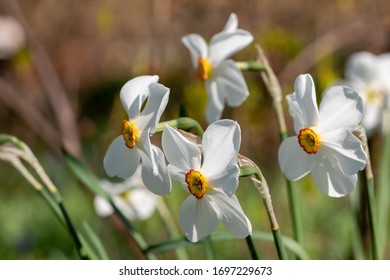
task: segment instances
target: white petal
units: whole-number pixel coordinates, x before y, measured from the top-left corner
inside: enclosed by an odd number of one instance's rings
[[[312,77],[308,74],[299,75],[295,81],[294,88],[294,93],[287,96],[286,98],[288,102],[290,115],[292,116],[294,123],[294,129],[297,135],[298,135],[300,129],[309,127],[316,126],[319,118],[318,113],[318,109],[316,101],[316,94],[314,84]]]
[[[148,157],[150,161],[153,168],[153,174],[156,175],[158,174],[158,171],[156,162],[154,158],[154,155],[152,146],[149,135],[150,135],[150,128],[147,130],[142,131],[142,133],[136,145],[137,148],[145,154],[141,156],[144,158],[144,156]]]
[[[114,211],[112,207],[107,201],[105,198],[99,196],[95,196],[94,201],[94,207],[96,212],[98,216],[102,217],[106,217],[112,214]]]
[[[348,59],[346,63],[345,72],[345,77],[350,80],[354,83],[355,82],[361,83],[362,81],[366,84],[371,83],[371,81],[375,80],[378,73],[377,71],[378,67],[378,60],[377,56],[371,53],[367,52],[358,52],[351,55]]]
[[[120,92],[120,97],[123,105],[130,119],[134,119],[140,112],[141,106],[148,96],[149,92],[148,88],[150,84],[158,81],[159,77],[156,75],[152,76],[140,76],[132,79],[127,82],[122,88]]]
[[[156,146],[152,145],[152,148],[154,156],[153,157],[155,161],[158,172],[157,176],[153,173],[153,164],[149,158],[143,153],[141,153],[142,159],[142,178],[145,185],[150,191],[157,195],[166,195],[170,193],[171,189],[171,180],[165,161],[164,155],[162,151]]]
[[[369,137],[375,133],[380,126],[380,125],[382,121],[382,108],[380,104],[377,104],[365,103],[365,111],[361,123],[365,129],[368,137]]]
[[[215,67],[224,60],[230,57],[236,53],[250,44],[253,40],[253,36],[249,32],[244,30],[239,29],[231,32],[221,32],[213,36],[210,43],[210,52],[209,57],[212,65]]]
[[[172,127],[166,126],[164,129],[162,136],[162,146],[166,157],[168,162],[172,164],[186,172],[187,172],[191,169],[199,169],[201,162],[201,153],[198,147],[194,144],[189,141]]]
[[[198,67],[198,58],[200,57],[207,58],[208,56],[208,46],[205,40],[200,35],[196,34],[190,34],[185,36],[181,38],[181,40],[184,45],[189,49],[191,57],[192,63],[195,69]]]
[[[132,206],[135,213],[135,217],[140,220],[145,220],[152,216],[156,208],[157,200],[156,201],[156,196],[154,195],[144,188],[138,188],[131,191],[129,203]]]
[[[220,120],[211,124],[206,130],[203,136],[202,143],[204,160],[203,158],[202,170],[206,171],[208,176],[223,172],[226,167],[231,164],[236,164],[237,155],[240,148],[241,138],[241,132],[239,124],[231,120]]]
[[[220,220],[219,214],[217,211],[218,209],[214,202],[209,200],[207,196],[206,196],[199,200],[193,196],[189,196],[180,207],[179,219],[180,225],[186,236],[189,241],[193,242],[197,242],[202,238],[208,236],[217,226]]]
[[[187,174],[189,170],[182,170],[181,167],[176,167],[176,166],[172,164],[168,164],[168,166],[167,167],[172,180],[174,180],[180,183],[184,190],[188,192],[190,195],[188,188],[188,186],[185,180]]]
[[[208,194],[214,202],[215,200],[215,205],[218,205],[222,218],[223,223],[228,230],[234,235],[238,238],[244,238],[252,233],[252,227],[250,221],[244,213],[235,195],[228,197],[225,193],[218,191]]]
[[[207,173],[207,179],[209,183],[214,187],[212,188],[218,188],[223,190],[227,196],[231,197],[235,192],[238,186],[239,180],[238,181],[239,173],[239,168],[236,162],[236,160],[235,159],[232,163],[225,167],[225,169],[218,173],[213,174],[209,175]]]
[[[319,110],[320,120],[317,127],[320,132],[323,133],[341,128],[343,128],[353,131],[362,119],[364,110],[363,105],[363,101],[360,95],[354,90],[348,87],[338,86],[333,86],[327,90],[322,99]]]
[[[298,139],[295,135],[294,137],[290,137],[284,140],[279,147],[278,158],[281,170],[286,176],[290,180],[294,181],[299,179],[303,177],[309,173],[312,169],[315,163],[316,159],[316,155],[312,154],[307,154],[299,144]]]
[[[156,83],[149,84],[149,95],[145,107],[139,116],[137,123],[140,129],[144,130],[150,128],[149,133],[154,133],[157,125],[163,112],[165,109],[168,102],[170,90],[166,87],[160,84]]]
[[[238,22],[237,15],[235,13],[231,13],[229,16],[228,20],[223,29],[224,32],[232,32],[237,30],[238,26]]]
[[[123,199],[122,197],[118,196],[114,196],[113,198],[113,202],[123,215],[129,220],[134,220],[136,217],[136,211],[134,207],[130,202]]]
[[[364,169],[366,163],[367,157],[362,147],[360,140],[349,131],[345,129],[338,129],[340,130],[333,131],[327,134],[321,136],[321,145],[320,149],[323,149],[323,153],[327,155],[332,155],[328,158],[328,162],[337,161],[337,163],[342,169],[346,174],[351,175],[355,174],[359,171]]]
[[[356,186],[357,178],[357,174],[351,175],[346,174],[341,167],[337,159],[334,158],[332,154],[324,154],[320,149],[318,153],[317,163],[312,171],[312,175],[315,182],[317,186],[321,191],[329,196],[334,197],[340,197],[344,196],[354,190]]]
[[[222,62],[218,66],[213,73],[215,79],[217,83],[218,88],[218,92],[224,92],[226,97],[227,104],[232,107],[236,107],[242,104],[246,99],[249,95],[249,91],[246,82],[242,73],[236,65],[234,61],[229,59]]]
[[[140,163],[140,156],[137,148],[129,149],[125,144],[122,136],[118,136],[111,144],[108,149],[104,157],[103,162],[104,167],[108,175],[112,177],[117,176],[121,178],[125,179],[133,175],[137,168]]]
[[[208,93],[208,97],[206,109],[206,117],[207,121],[209,124],[214,122],[215,121],[220,119],[224,108],[225,98],[226,98],[226,94],[225,92],[221,92],[219,91],[216,79],[208,79],[205,84]]]

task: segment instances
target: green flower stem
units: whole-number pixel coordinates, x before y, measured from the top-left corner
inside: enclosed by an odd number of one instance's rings
[[[128,232],[130,237],[139,250],[140,254],[146,259],[152,260],[156,260],[155,256],[152,252],[148,252],[147,249],[148,247],[146,242],[138,231],[116,206],[110,198],[109,197],[109,201],[114,210],[115,213],[120,220],[125,226]]]
[[[236,65],[240,70],[245,71],[256,72],[265,71],[267,70],[265,66],[261,62],[257,61],[245,61],[243,62],[236,62]]]
[[[167,125],[181,129],[186,130],[193,128],[196,129],[197,133],[200,137],[202,137],[204,132],[200,124],[196,121],[188,117],[182,117],[177,119],[163,122],[159,123],[156,128],[156,132],[162,132],[165,126]]]
[[[256,45],[257,52],[258,56],[258,60],[263,64],[266,69],[267,70],[260,73],[261,77],[265,84],[268,92],[271,96],[273,100],[273,104],[279,126],[279,131],[280,143],[288,137],[287,128],[282,103],[282,91],[279,82],[270,65],[263,51],[259,45]],[[298,212],[298,201],[296,191],[291,181],[286,178],[287,191],[290,211],[291,218],[293,230],[293,235],[295,239],[298,243],[303,244],[303,236],[301,218]]]
[[[204,242],[206,251],[206,258],[209,260],[213,260],[215,259],[215,255],[214,248],[213,248],[211,235],[209,235],[204,238]]]
[[[254,246],[254,245],[251,235],[250,235],[246,237],[246,241],[252,258],[252,260],[259,260],[259,258]]]
[[[163,221],[171,238],[178,238],[180,235],[173,217],[172,217],[171,213],[166,204],[163,197],[158,197],[157,204],[157,209]],[[182,260],[188,260],[189,258],[187,251],[183,248],[178,248],[176,251],[178,257]]]
[[[252,180],[254,184],[257,188],[263,201],[264,205],[266,209],[270,224],[274,239],[275,246],[278,254],[279,259],[284,260],[288,259],[287,253],[284,246],[282,236],[280,232],[279,226],[273,208],[272,201],[267,182],[266,181],[260,170],[249,158],[239,155],[240,171],[240,176],[252,176]]]
[[[383,257],[386,248],[386,244],[388,231],[388,225],[390,202],[390,174],[389,170],[390,162],[390,132],[384,138],[384,146],[381,155],[378,183],[378,205],[379,209],[378,218],[378,239],[380,251],[379,256]]]
[[[376,222],[377,217],[376,213],[377,209],[376,206],[376,202],[374,188],[374,178],[371,165],[370,156],[367,139],[366,133],[363,127],[359,126],[354,132],[358,137],[361,140],[363,148],[367,156],[367,161],[365,169],[365,175],[366,183],[365,185],[367,193],[368,216],[369,222],[370,233],[371,247],[372,259],[377,260],[379,259],[379,253],[377,237],[377,220]]]

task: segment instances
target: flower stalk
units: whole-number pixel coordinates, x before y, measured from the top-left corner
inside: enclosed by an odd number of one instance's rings
[[[361,140],[363,148],[367,156],[367,161],[365,169],[365,175],[366,183],[365,185],[367,193],[368,216],[369,222],[370,233],[371,249],[372,259],[377,260],[379,259],[379,252],[377,234],[377,212],[375,195],[374,184],[374,177],[371,164],[366,132],[363,126],[359,125],[354,132],[359,139]]]
[[[266,87],[268,92],[271,96],[273,101],[273,106],[276,114],[277,120],[279,127],[279,137],[281,142],[288,138],[287,126],[286,123],[282,103],[282,91],[278,79],[272,69],[260,45],[256,45],[257,56],[257,60],[264,65],[265,71],[261,71],[260,75]],[[290,213],[292,223],[293,233],[294,238],[299,244],[303,244],[303,235],[301,218],[299,214],[298,205],[298,201],[296,191],[291,181],[286,178],[287,193],[288,197]]]

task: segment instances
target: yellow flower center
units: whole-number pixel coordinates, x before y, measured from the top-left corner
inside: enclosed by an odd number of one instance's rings
[[[212,66],[208,58],[204,58],[200,56],[198,58],[198,64],[197,73],[200,79],[204,81],[205,80],[209,79],[211,74],[212,68]]]
[[[370,86],[367,86],[363,93],[365,99],[367,103],[374,104],[381,104],[383,101],[383,96],[380,91],[380,90],[374,88]]]
[[[198,171],[191,169],[186,175],[185,180],[188,186],[189,192],[193,195],[198,199],[199,199],[203,198],[209,187],[206,178]]]
[[[139,135],[139,131],[134,123],[126,120],[123,120],[122,123],[122,133],[125,143],[126,146],[131,149],[135,146],[138,140]]]
[[[304,128],[299,131],[298,138],[299,145],[301,146],[306,153],[311,154],[316,154],[320,145],[320,138],[319,136],[313,129],[309,128]]]

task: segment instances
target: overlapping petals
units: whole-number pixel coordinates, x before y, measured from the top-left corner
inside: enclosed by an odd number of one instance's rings
[[[351,133],[360,122],[363,116],[363,101],[357,92],[350,88],[341,86],[335,86],[326,91],[318,110],[316,103],[314,83],[310,75],[305,74],[298,77],[295,83],[295,92],[287,97],[290,113],[293,118],[295,131],[297,135],[286,139],[280,146],[278,156],[281,169],[289,180],[297,180],[311,172],[319,189],[330,196],[337,197],[343,196],[355,189],[357,178],[357,172],[365,167],[366,161],[366,155],[363,150],[360,140]],[[304,129],[311,130],[307,142],[300,142],[299,137]],[[318,141],[318,150],[308,149],[307,145],[314,145]]]
[[[133,175],[138,166],[142,163],[142,175],[146,187],[154,193],[160,195],[168,194],[171,189],[170,177],[166,167],[164,157],[159,149],[150,142],[150,135],[155,132],[156,126],[167,104],[169,96],[169,89],[162,85],[157,83],[159,76],[141,76],[131,80],[124,85],[120,93],[120,97],[123,105],[129,117],[129,123],[131,123],[133,131],[131,131],[133,138],[134,146],[130,148],[123,135],[119,136],[112,142],[107,151],[103,161],[104,167],[108,175],[113,177],[116,176],[125,179]]]
[[[249,94],[245,80],[241,72],[233,61],[228,58],[244,48],[252,42],[253,36],[247,31],[238,28],[238,22],[236,14],[231,14],[224,28],[221,32],[214,35],[211,40],[209,46],[206,42],[199,34],[190,34],[181,38],[183,43],[189,50],[193,66],[196,70],[200,67],[199,62],[199,58],[205,59],[210,63],[211,69],[211,73],[205,77],[205,86],[209,96],[206,111],[206,116],[208,123],[212,123],[220,118],[226,102],[229,106],[235,107],[240,105],[245,101]]]
[[[205,188],[205,194],[201,198],[191,194],[181,206],[179,221],[186,236],[191,242],[195,242],[208,235],[215,229],[221,220],[232,234],[239,238],[243,238],[251,234],[251,225],[234,194],[238,184],[239,169],[237,163],[237,157],[240,144],[240,129],[237,123],[229,120],[220,120],[211,124],[205,132],[202,142],[202,151],[193,143],[189,141],[176,130],[168,126],[163,130],[162,143],[164,152],[169,163],[168,167],[173,178],[181,182],[185,190],[192,194],[191,186],[187,175],[197,171],[198,180],[194,181],[198,188]]]

